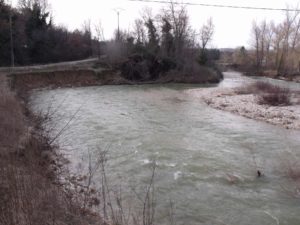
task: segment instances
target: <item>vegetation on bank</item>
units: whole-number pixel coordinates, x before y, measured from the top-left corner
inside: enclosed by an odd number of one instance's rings
[[[12,224],[24,225],[57,224],[70,224],[74,225],[91,224],[100,224],[99,218],[91,213],[84,212],[81,207],[72,196],[72,192],[65,191],[59,183],[59,175],[64,167],[60,167],[55,159],[56,153],[50,143],[49,139],[41,129],[44,118],[32,115],[25,103],[10,90],[5,78],[1,73],[0,80],[0,185],[0,224],[7,225]]]
[[[128,80],[141,82],[146,81],[153,81],[161,79],[174,77],[173,81],[180,80],[183,82],[193,81],[197,82],[218,82],[223,78],[222,74],[217,68],[214,62],[219,58],[219,51],[214,49],[208,49],[214,33],[214,26],[211,18],[200,28],[198,32],[190,26],[188,14],[186,6],[175,4],[171,2],[160,11],[157,15],[153,15],[151,10],[147,9],[142,13],[142,18],[135,20],[133,30],[128,32],[122,31],[116,31],[115,40],[106,43],[103,50],[105,56],[108,62],[120,69],[122,76]],[[206,71],[204,67],[212,69]],[[211,76],[215,76],[212,80]]]
[[[257,81],[245,87],[237,88],[236,93],[241,94],[253,94],[257,95],[257,100],[258,104],[263,104],[273,106],[285,106],[292,105],[292,97],[293,93],[290,89],[286,88],[284,88],[262,81]]]
[[[141,84],[151,84],[174,83],[214,83],[219,82],[220,77],[219,73],[214,70],[207,67],[200,67],[203,74],[207,74],[207,76],[200,76],[196,77],[192,76],[185,76],[179,73],[177,74],[167,74],[155,80],[147,80],[149,81],[141,80],[129,80],[123,77],[121,73],[118,69],[100,68],[80,66],[75,68],[67,68],[59,67],[59,69],[50,69],[52,70],[44,69],[32,69],[22,72],[16,72],[9,74],[11,85],[17,92],[25,92],[33,89],[44,88],[78,87],[87,86],[110,85],[120,85],[124,84],[128,85]]]
[[[218,59],[220,54],[218,50],[208,48],[214,33],[214,26],[211,18],[196,31],[190,25],[187,10],[185,6],[171,3],[163,8],[157,15],[153,15],[150,9],[146,9],[142,14],[142,18],[136,19],[132,30],[128,31],[116,30],[115,35],[111,40],[105,40],[103,28],[100,23],[94,26],[87,20],[84,24],[82,30],[69,31],[63,27],[56,26],[52,18],[48,3],[44,0],[20,0],[17,8],[10,7],[4,0],[0,0],[0,66],[42,64],[83,59],[94,56],[98,56],[107,67],[121,70],[121,76],[129,81],[142,82],[154,81],[165,76],[184,81],[185,76],[190,77],[185,80],[204,81],[207,76],[209,82],[217,82],[222,79],[222,75],[213,62]],[[211,76],[217,75],[217,78],[210,78],[212,70],[216,73]],[[212,69],[206,71],[203,67],[208,67]]]
[[[244,47],[238,47],[235,51],[224,53],[222,61],[232,63],[235,67],[235,68],[245,72],[249,72],[249,74],[260,75],[274,77],[280,77],[293,80],[299,80],[300,74],[300,14],[298,8],[294,8],[294,11],[287,11],[282,22],[276,24],[274,21],[254,21],[251,32],[251,45],[248,50]]]
[[[12,7],[3,0],[0,0],[0,66],[17,65],[27,65],[66,61],[77,60],[87,58],[92,55],[93,41],[91,38],[91,31],[88,25],[81,30],[69,31],[64,27],[55,25],[47,1],[25,0],[20,0],[17,8]]]

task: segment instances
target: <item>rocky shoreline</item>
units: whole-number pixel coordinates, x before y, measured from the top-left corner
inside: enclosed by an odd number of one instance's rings
[[[254,94],[238,94],[235,89],[225,88],[214,88],[207,90],[203,90],[200,95],[200,98],[208,105],[213,108],[229,112],[248,118],[280,126],[287,129],[291,129],[300,130],[300,105],[295,103],[289,106],[275,106],[261,105],[257,103],[257,96]],[[298,98],[300,96],[295,96]]]

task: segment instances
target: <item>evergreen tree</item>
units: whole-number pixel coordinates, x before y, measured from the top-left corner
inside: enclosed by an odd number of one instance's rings
[[[171,32],[172,30],[172,26],[170,22],[169,22],[167,18],[163,18],[162,31],[162,41],[161,45],[163,57],[164,56],[172,58],[174,55],[175,48],[174,43],[174,38]]]
[[[4,0],[0,0],[0,66],[3,65],[9,65],[10,63],[10,26],[9,22],[10,10],[11,10],[9,6],[4,3]]]
[[[147,46],[149,50],[152,54],[156,54],[159,50],[159,37],[157,33],[156,27],[155,27],[153,19],[149,18],[148,19],[145,24],[148,32],[148,41]]]

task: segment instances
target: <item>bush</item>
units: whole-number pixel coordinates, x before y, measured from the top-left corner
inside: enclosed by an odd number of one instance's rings
[[[254,84],[256,88],[260,93],[258,97],[258,103],[261,104],[272,105],[270,106],[290,105],[291,103],[291,94],[289,89],[280,87],[266,82],[260,82],[257,82]]]
[[[274,106],[284,106],[291,105],[290,96],[290,94],[289,93],[285,93],[280,92],[276,93],[272,93],[262,94],[258,97],[258,103],[260,104],[264,104]]]
[[[244,88],[240,88],[235,91],[239,94],[257,94],[258,96],[258,104],[264,104],[273,106],[277,106],[290,105],[291,103],[291,92],[289,89],[280,87],[267,82],[259,81],[249,85]]]
[[[282,88],[280,87],[267,82],[262,81],[258,81],[253,84],[254,88],[255,89],[259,92],[268,93],[275,93],[286,92],[287,90],[288,89]]]
[[[142,54],[135,54],[130,56],[129,55],[128,60],[126,60],[123,64],[122,62],[121,68],[122,76],[127,79],[129,80],[136,81],[144,81],[155,80],[161,76],[163,74],[176,67],[176,63],[170,59],[168,58],[159,58],[157,59],[154,55],[150,54],[140,55]]]

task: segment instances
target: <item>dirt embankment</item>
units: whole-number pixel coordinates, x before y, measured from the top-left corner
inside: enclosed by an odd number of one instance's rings
[[[100,62],[95,59],[81,61],[37,66],[10,68],[0,68],[0,72],[4,71],[10,74],[11,80],[11,86],[18,91],[26,91],[38,88],[43,88],[47,87],[49,88],[72,87],[87,86],[108,85],[118,85],[125,84],[129,85],[138,84],[150,84],[173,83],[219,83],[223,78],[222,73],[214,69],[204,66],[199,66],[198,71],[196,75],[184,74],[175,70],[174,70],[161,74],[154,79],[141,78],[136,80],[132,79],[127,79],[126,76],[121,69],[112,69],[104,62]],[[134,70],[130,73],[140,72]]]
[[[129,85],[138,84],[150,84],[173,83],[218,83],[221,79],[219,74],[215,71],[209,68],[203,68],[203,75],[199,76],[192,76],[177,74],[168,74],[159,78],[155,80],[145,81],[134,81],[128,80],[123,77],[119,71],[108,69],[87,69],[44,71],[33,72],[13,73],[10,75],[11,79],[11,84],[14,89],[21,91],[26,91],[38,88],[43,88],[47,87],[49,88],[72,87],[88,86],[107,85],[120,85],[125,84]]]
[[[59,177],[63,170],[63,163],[60,156],[56,153],[54,148],[50,143],[50,139],[45,134],[41,125],[45,118],[33,115],[27,107],[26,101],[15,94],[9,87],[5,74],[0,74],[0,224],[6,225],[11,224],[23,225],[58,224],[72,224],[76,225],[91,224],[101,224],[98,217],[84,211],[72,192],[65,189],[60,184]]]
[[[12,79],[12,87],[18,90],[32,90],[32,89],[49,87],[50,88],[69,87],[90,86],[112,84],[128,84],[130,83],[120,76],[118,72],[111,70],[102,70],[82,69],[77,70],[68,70],[46,71],[32,72],[18,73],[14,73],[10,75]]]
[[[226,111],[249,118],[265,122],[283,127],[287,129],[300,129],[300,103],[299,101],[300,97],[298,93],[292,95],[293,100],[291,105],[283,106],[271,106],[264,104],[258,104],[258,96],[255,94],[238,94],[236,89],[215,89],[205,90],[201,93],[200,97],[204,100],[204,102],[213,108]]]

